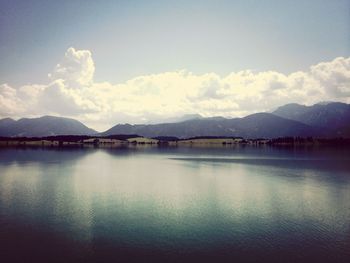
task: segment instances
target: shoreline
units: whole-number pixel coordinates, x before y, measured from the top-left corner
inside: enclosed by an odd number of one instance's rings
[[[165,147],[218,147],[230,147],[239,145],[244,146],[305,146],[339,146],[350,147],[350,139],[346,138],[314,138],[288,137],[269,139],[246,139],[239,137],[197,137],[182,139],[162,139],[161,137],[149,138],[138,136],[137,137],[125,135],[116,135],[108,138],[103,137],[81,136],[56,136],[36,138],[28,138],[24,137],[20,138],[16,138],[0,137],[0,147],[81,147],[92,148],[97,147],[106,148],[118,148],[143,145]]]

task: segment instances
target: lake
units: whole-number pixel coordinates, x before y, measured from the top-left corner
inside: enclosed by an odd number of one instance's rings
[[[236,146],[212,148],[198,147],[144,147],[113,148],[111,149],[85,148],[0,148],[0,262],[240,262],[350,262],[350,149],[343,148],[309,147],[304,148]]]

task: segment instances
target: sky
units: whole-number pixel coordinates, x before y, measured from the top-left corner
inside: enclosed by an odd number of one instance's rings
[[[0,118],[7,117],[15,118],[48,115],[72,117],[98,130],[104,130],[118,123],[153,123],[188,114],[200,114],[207,117],[213,116],[238,117],[261,111],[269,111],[283,104],[293,102],[310,105],[322,101],[340,101],[350,103],[350,0],[317,0],[225,1],[221,0],[183,1],[136,1],[81,1],[77,0],[65,1],[0,0]]]

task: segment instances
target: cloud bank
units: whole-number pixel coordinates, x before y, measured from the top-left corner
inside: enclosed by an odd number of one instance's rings
[[[283,104],[294,102],[304,104],[312,104],[321,101],[335,100],[350,103],[350,58],[338,57],[331,61],[324,62],[311,66],[308,71],[299,71],[286,75],[275,71],[257,72],[247,70],[231,73],[223,77],[214,73],[209,73],[200,75],[184,70],[141,76],[129,80],[124,83],[114,84],[107,82],[94,82],[95,67],[91,52],[87,50],[77,50],[69,48],[61,61],[48,76],[48,83],[44,85],[27,85],[19,87],[12,87],[7,84],[0,85],[0,117],[28,117],[50,115],[73,117],[80,120],[94,128],[101,130],[108,128],[117,123],[142,123],[162,121],[177,116],[196,113],[207,117],[211,116],[240,117],[251,113],[271,110]]]

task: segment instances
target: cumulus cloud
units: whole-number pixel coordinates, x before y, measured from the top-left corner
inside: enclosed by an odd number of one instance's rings
[[[74,88],[78,88],[82,85],[88,85],[92,83],[94,74],[95,68],[91,53],[89,50],[76,50],[72,47],[66,51],[63,61],[61,63],[57,64],[53,72],[49,74],[49,78],[54,80],[59,79],[63,79],[69,87]]]
[[[0,85],[0,117],[8,117],[37,116],[49,114],[63,116],[74,117],[97,129],[104,129],[120,122],[139,123],[152,122],[186,114],[196,113],[205,116],[214,116],[237,117],[260,111],[268,111],[286,103],[295,102],[305,104],[311,104],[326,100],[332,100],[350,102],[350,58],[338,57],[331,61],[324,62],[311,66],[309,70],[296,72],[288,75],[273,71],[259,72],[248,70],[233,72],[223,77],[215,73],[210,73],[199,75],[185,70],[140,76],[122,83],[114,84],[107,82],[93,82],[95,68],[91,52],[87,50],[77,50],[69,48],[61,61],[49,75],[49,82],[45,85],[28,85],[20,87],[11,87],[6,84]]]
[[[346,59],[342,58],[343,57],[338,57],[332,61],[332,63],[323,62],[318,64],[311,67],[311,74],[320,84],[320,86],[324,87],[325,92],[330,96],[341,98],[345,97],[345,98],[350,96],[350,58]]]
[[[21,109],[19,104],[20,100],[17,96],[17,91],[13,88],[6,84],[2,84],[4,85],[0,85],[0,115],[4,116],[7,115],[11,116],[15,115],[20,112],[24,110],[22,109]]]
[[[51,112],[56,112],[60,114],[69,115],[75,115],[79,114],[97,112],[99,109],[92,100],[86,99],[84,93],[85,89],[83,87],[79,90],[73,90],[66,86],[64,80],[58,79],[49,84],[49,85],[38,94],[39,98],[40,106],[45,109]]]

